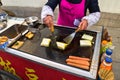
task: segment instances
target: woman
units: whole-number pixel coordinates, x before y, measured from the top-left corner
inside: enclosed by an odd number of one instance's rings
[[[98,0],[48,0],[48,2],[43,7],[41,15],[41,19],[47,26],[48,24],[49,29],[53,24],[53,17],[54,17],[53,13],[57,5],[59,5],[59,14],[57,24],[59,25],[70,26],[68,27],[79,26],[77,27],[81,30],[87,29],[88,26],[92,26],[93,24],[97,23],[98,19],[99,21],[100,15],[100,10],[98,4]],[[88,15],[86,15],[87,9],[89,10],[90,14]]]

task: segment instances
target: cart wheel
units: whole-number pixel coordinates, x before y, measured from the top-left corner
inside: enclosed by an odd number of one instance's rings
[[[3,70],[0,70],[0,80],[22,80],[20,78],[10,73]]]

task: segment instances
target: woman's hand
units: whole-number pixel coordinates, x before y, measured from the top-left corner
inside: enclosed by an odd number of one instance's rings
[[[53,22],[53,17],[51,15],[47,15],[43,20],[44,24],[46,24],[49,28],[51,31],[51,27],[52,27],[54,23]]]
[[[87,29],[88,23],[89,22],[85,19],[83,19],[80,23],[78,27],[80,29],[78,30],[83,30]]]

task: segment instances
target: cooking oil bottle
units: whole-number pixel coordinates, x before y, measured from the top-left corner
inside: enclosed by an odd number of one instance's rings
[[[112,69],[112,58],[108,57],[105,57],[105,60],[100,64],[100,68],[98,74],[101,79],[102,80],[104,80],[109,73]]]

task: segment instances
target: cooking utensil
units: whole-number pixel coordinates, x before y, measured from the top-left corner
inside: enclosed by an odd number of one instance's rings
[[[57,47],[56,38],[54,32],[54,25],[52,25],[50,30],[51,32],[51,43],[54,48],[59,48]]]
[[[78,27],[75,31],[76,32],[74,32],[63,39],[67,44],[70,44],[74,38],[76,33],[80,30],[79,29]]]
[[[31,16],[29,17],[28,17],[25,19],[28,25],[34,27],[34,26],[39,20],[39,18],[35,16]]]
[[[21,30],[19,30],[20,27],[26,23],[25,19],[21,24],[16,27],[15,28],[15,29],[17,33],[18,34],[22,34]]]
[[[37,25],[41,22],[39,22],[39,18],[35,16],[29,16],[31,17],[27,17],[25,20],[27,24],[28,25],[30,26],[28,28],[30,29],[28,30],[34,33],[36,33],[37,28],[34,28],[37,26],[39,26]]]

